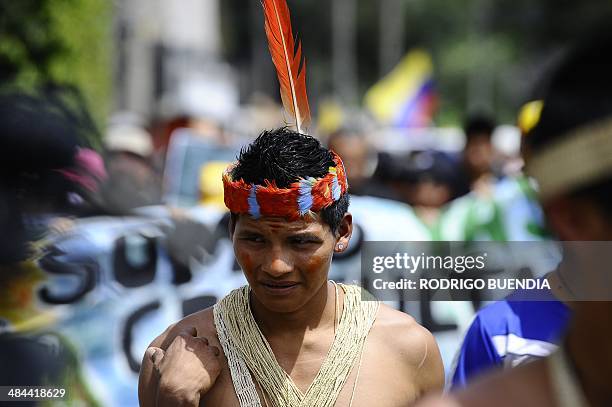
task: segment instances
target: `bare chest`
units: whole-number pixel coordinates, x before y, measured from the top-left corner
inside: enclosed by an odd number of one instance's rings
[[[395,407],[405,406],[416,400],[417,394],[411,374],[398,360],[397,355],[374,339],[366,341],[363,354],[352,365],[346,381],[334,405],[338,407],[369,407],[374,405],[382,407]],[[307,352],[296,358],[291,359],[279,356],[277,360],[281,366],[289,375],[291,379],[304,394],[317,375],[327,353],[323,350],[316,352]],[[231,407],[240,406],[226,360],[224,358],[224,365],[222,371],[213,388],[203,399],[202,405],[226,406]],[[259,388],[261,406],[265,407],[266,403],[263,399]],[[272,405],[268,400],[268,405]]]

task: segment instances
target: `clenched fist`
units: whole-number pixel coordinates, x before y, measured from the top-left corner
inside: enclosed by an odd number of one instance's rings
[[[157,406],[198,406],[200,397],[211,389],[220,373],[221,367],[219,359],[220,352],[218,348],[210,345],[206,338],[197,336],[195,327],[178,333],[166,350],[156,347],[149,347],[146,352],[159,376],[157,399]]]

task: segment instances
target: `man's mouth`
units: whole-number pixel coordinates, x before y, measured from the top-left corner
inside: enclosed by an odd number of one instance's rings
[[[267,291],[273,294],[283,294],[288,293],[298,286],[299,284],[298,282],[290,281],[264,281],[260,283]]]

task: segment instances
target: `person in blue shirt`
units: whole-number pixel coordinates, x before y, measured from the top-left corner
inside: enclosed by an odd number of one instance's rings
[[[612,36],[608,23],[571,49],[546,83],[547,88],[539,121],[525,139],[527,172],[539,182],[539,196],[549,227],[561,244],[563,256],[556,272],[548,275],[551,291],[557,299],[571,305],[571,320],[557,350],[547,357],[474,380],[464,389],[439,398],[424,401],[419,407],[493,406],[550,407],[611,406],[610,367],[612,363],[612,276],[610,270],[612,247],[612,82],[609,75],[612,70]],[[490,349],[494,348],[496,332],[491,329],[498,324],[506,324],[508,329],[503,330],[509,343],[515,335],[524,339],[538,339],[546,325],[554,321],[555,313],[545,308],[551,303],[522,303],[523,310],[512,309],[512,301],[496,303],[499,321],[491,323],[487,318],[488,311],[481,311],[477,325],[473,327],[467,339],[467,349],[484,325],[491,331]],[[488,353],[487,346],[481,346],[480,352]],[[504,360],[510,360],[506,346]],[[535,352],[522,352],[527,356]]]
[[[533,359],[546,357],[556,350],[566,330],[570,317],[570,311],[567,305],[555,297],[549,290],[540,301],[521,301],[521,292],[516,292],[503,300],[495,302],[481,309],[476,315],[455,358],[453,371],[450,384],[452,388],[463,388],[471,379],[494,368],[513,367]],[[557,281],[556,275],[551,273],[549,280]],[[556,288],[553,281],[551,287]]]
[[[529,293],[518,291],[503,300],[491,304],[479,310],[467,332],[453,363],[449,384],[450,388],[463,388],[473,378],[494,368],[509,368],[537,358],[544,358],[555,351],[566,330],[570,317],[570,311],[566,304],[558,298],[564,298],[564,279],[559,277],[560,269],[546,275],[552,290],[537,293],[543,297],[535,301],[524,301]],[[534,107],[538,109],[536,116],[541,112],[541,102],[530,102],[524,106],[518,118],[519,126],[524,136],[537,124],[538,118],[533,119]],[[535,215],[540,229],[544,230],[543,219]]]

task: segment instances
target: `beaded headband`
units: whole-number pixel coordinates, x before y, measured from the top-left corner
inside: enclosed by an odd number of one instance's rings
[[[231,175],[236,163],[227,168],[223,175],[224,193],[224,203],[232,213],[247,214],[256,219],[262,216],[283,217],[289,220],[296,220],[310,213],[318,212],[339,200],[348,191],[348,184],[345,169],[341,159],[336,153],[332,152],[335,167],[329,167],[329,173],[320,178],[305,178],[291,184],[289,188],[278,188],[273,181],[265,180],[265,185],[250,184],[241,179],[233,180]]]
[[[332,151],[335,167],[330,167],[328,173],[320,178],[309,177],[293,183],[287,188],[278,188],[274,181],[265,180],[264,185],[249,184],[242,179],[234,181],[231,174],[236,164],[230,166],[223,174],[224,202],[232,213],[247,214],[256,219],[262,216],[282,217],[291,220],[296,220],[308,214],[318,212],[338,201],[348,188],[345,169],[340,157]],[[310,109],[306,89],[306,63],[303,57],[301,43],[293,34],[288,6],[286,0],[262,0],[265,23],[265,30],[270,51],[280,85],[281,100],[288,114],[294,119],[297,133],[307,134],[306,129],[311,121]]]

